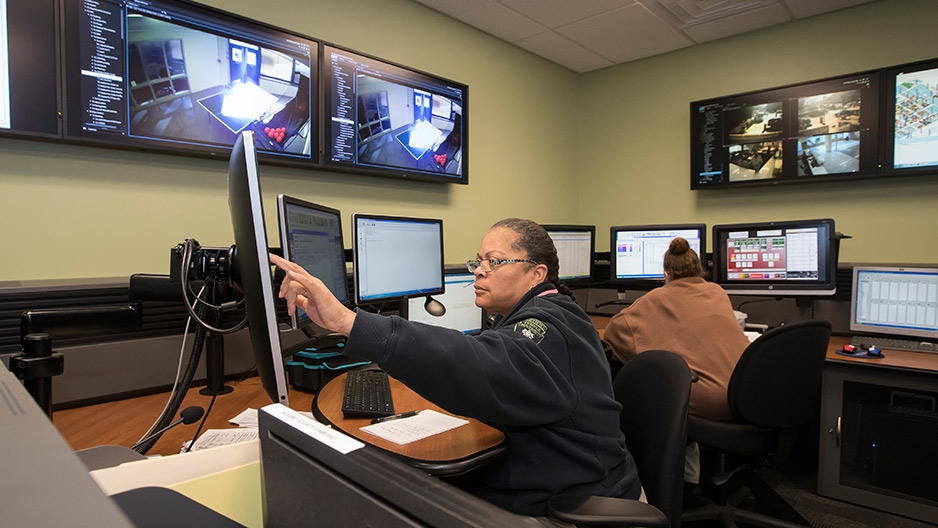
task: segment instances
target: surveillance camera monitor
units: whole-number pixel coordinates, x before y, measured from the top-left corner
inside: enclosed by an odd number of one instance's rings
[[[281,194],[278,198],[278,215],[281,244],[286,259],[298,264],[310,273],[320,279],[341,303],[351,305],[348,286],[348,274],[345,261],[341,216],[339,211],[328,207]],[[292,318],[292,325],[295,329],[310,325],[309,316],[298,307]]]
[[[255,150],[264,162],[308,168],[319,164],[318,42],[314,39],[193,2],[171,0],[64,0],[64,74],[67,114],[65,139],[104,146],[203,156],[228,156],[234,142],[244,130],[254,131]]]
[[[556,248],[559,262],[559,279],[570,287],[586,287],[590,285],[592,279],[595,245],[595,226],[589,225],[542,225],[553,241]]]
[[[353,214],[353,258],[355,293],[355,301],[358,305],[401,300],[412,297],[425,297],[444,293],[444,273],[442,220],[393,216]]]
[[[273,403],[288,404],[288,395],[275,302],[276,296],[273,286],[261,188],[257,162],[253,131],[243,131],[234,144],[231,152],[228,177],[228,200],[236,247],[232,265],[232,276],[236,288],[242,291],[256,367],[264,388]]]
[[[724,225],[713,226],[713,280],[731,294],[779,296],[818,296],[833,295],[836,289],[837,246],[835,240],[834,220],[830,219],[819,219]]]
[[[641,289],[653,288],[662,285],[664,280],[663,257],[673,239],[679,237],[685,238],[701,260],[702,265],[705,265],[706,238],[706,226],[702,224],[653,224],[651,225],[636,225],[614,226],[610,227],[610,254],[611,282],[616,285]]]
[[[920,173],[933,173],[938,167],[938,59],[906,65],[886,70],[886,171],[892,175]]]
[[[402,304],[401,316],[412,321],[454,329],[468,335],[480,334],[484,326],[485,311],[475,304],[474,275],[463,266],[448,267],[445,271],[444,282],[445,293],[433,297],[445,306],[445,313],[441,316],[436,316],[428,312],[424,306],[425,302],[423,298],[411,298]]]

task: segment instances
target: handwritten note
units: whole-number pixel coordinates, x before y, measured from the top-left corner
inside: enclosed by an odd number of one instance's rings
[[[434,435],[468,424],[468,420],[458,418],[428,409],[420,412],[415,416],[387,421],[362,427],[361,430],[400,445],[404,445]]]

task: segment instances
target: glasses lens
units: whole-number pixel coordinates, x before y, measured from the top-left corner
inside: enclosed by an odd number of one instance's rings
[[[480,266],[481,262],[478,260],[469,260],[466,262],[468,270],[472,273]]]

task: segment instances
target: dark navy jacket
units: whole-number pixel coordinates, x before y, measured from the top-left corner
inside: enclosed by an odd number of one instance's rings
[[[449,412],[479,419],[504,431],[509,441],[510,455],[467,488],[471,493],[513,512],[530,515],[544,515],[548,497],[565,489],[587,494],[639,498],[641,488],[636,469],[618,425],[621,406],[614,400],[608,364],[598,335],[589,317],[570,297],[557,293],[538,294],[555,289],[547,282],[529,291],[509,313],[497,319],[492,328],[476,336],[466,336],[457,331],[359,311],[347,343],[346,353],[373,360],[390,375]]]

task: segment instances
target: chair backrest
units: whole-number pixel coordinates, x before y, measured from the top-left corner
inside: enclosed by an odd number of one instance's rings
[[[762,427],[777,428],[787,428],[799,426],[811,418],[816,406],[821,385],[821,376],[831,333],[831,326],[829,322],[812,320],[788,324],[769,330],[750,344],[739,359],[728,385],[729,404],[737,421]]]
[[[624,365],[615,377],[613,385],[616,399],[624,406],[620,418],[620,427],[625,436],[628,449],[633,457],[649,503],[662,511],[674,527],[680,526],[686,437],[687,412],[691,385],[691,372],[683,358],[672,352],[660,350],[649,350],[638,354]]]

